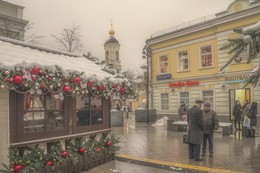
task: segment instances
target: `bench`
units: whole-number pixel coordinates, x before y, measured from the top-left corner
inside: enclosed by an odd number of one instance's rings
[[[187,122],[185,121],[176,121],[169,124],[167,124],[171,126],[166,128],[169,130],[176,131],[187,131]],[[219,128],[223,129],[222,130],[222,135],[224,136],[228,136],[233,134],[233,124],[228,122],[219,122]]]

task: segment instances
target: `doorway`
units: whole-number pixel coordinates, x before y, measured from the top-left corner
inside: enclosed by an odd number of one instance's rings
[[[235,102],[235,100],[239,100],[241,104],[242,107],[243,105],[245,100],[251,101],[251,97],[250,88],[245,88],[247,89],[230,89],[229,92],[230,108],[229,107],[230,113],[230,120],[233,121],[234,119],[233,113],[233,109]]]

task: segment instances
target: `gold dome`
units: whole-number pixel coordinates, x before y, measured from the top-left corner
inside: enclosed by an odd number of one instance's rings
[[[111,37],[114,36],[115,32],[113,29],[113,24],[111,24],[111,29],[109,30],[109,34]]]

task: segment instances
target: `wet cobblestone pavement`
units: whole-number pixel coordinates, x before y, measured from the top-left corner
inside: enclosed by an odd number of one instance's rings
[[[125,121],[124,126],[116,127],[112,128],[114,134],[120,137],[121,144],[120,142],[121,149],[117,154],[133,156],[139,158],[153,159],[155,160],[187,165],[193,169],[193,171],[186,171],[179,169],[165,170],[121,161],[115,160],[87,171],[93,173],[106,173],[113,172],[126,173],[130,172],[135,173],[149,173],[158,172],[165,173],[172,172],[170,173],[179,172],[202,172],[199,170],[211,170],[207,172],[229,172],[228,170],[236,172],[253,173],[260,173],[260,137],[250,138],[242,137],[242,132],[234,132],[234,135],[228,136],[224,136],[220,133],[214,134],[214,157],[210,158],[207,153],[203,161],[198,162],[188,159],[188,145],[182,143],[182,136],[184,132],[167,131],[167,127],[155,127],[151,125],[147,125],[146,123],[135,123],[134,116],[133,114]],[[257,129],[258,133],[259,129]]]

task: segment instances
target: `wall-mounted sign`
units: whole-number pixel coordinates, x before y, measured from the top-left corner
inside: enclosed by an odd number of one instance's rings
[[[193,86],[199,85],[199,81],[191,81],[187,80],[189,81],[185,81],[171,82],[169,83],[169,87],[181,87],[190,86],[188,87]]]
[[[249,74],[240,74],[242,75],[227,76],[225,78],[225,83],[241,83],[245,82],[245,80],[249,78]]]
[[[157,76],[157,80],[165,80],[173,78],[172,77],[172,75],[170,74],[162,74]]]

